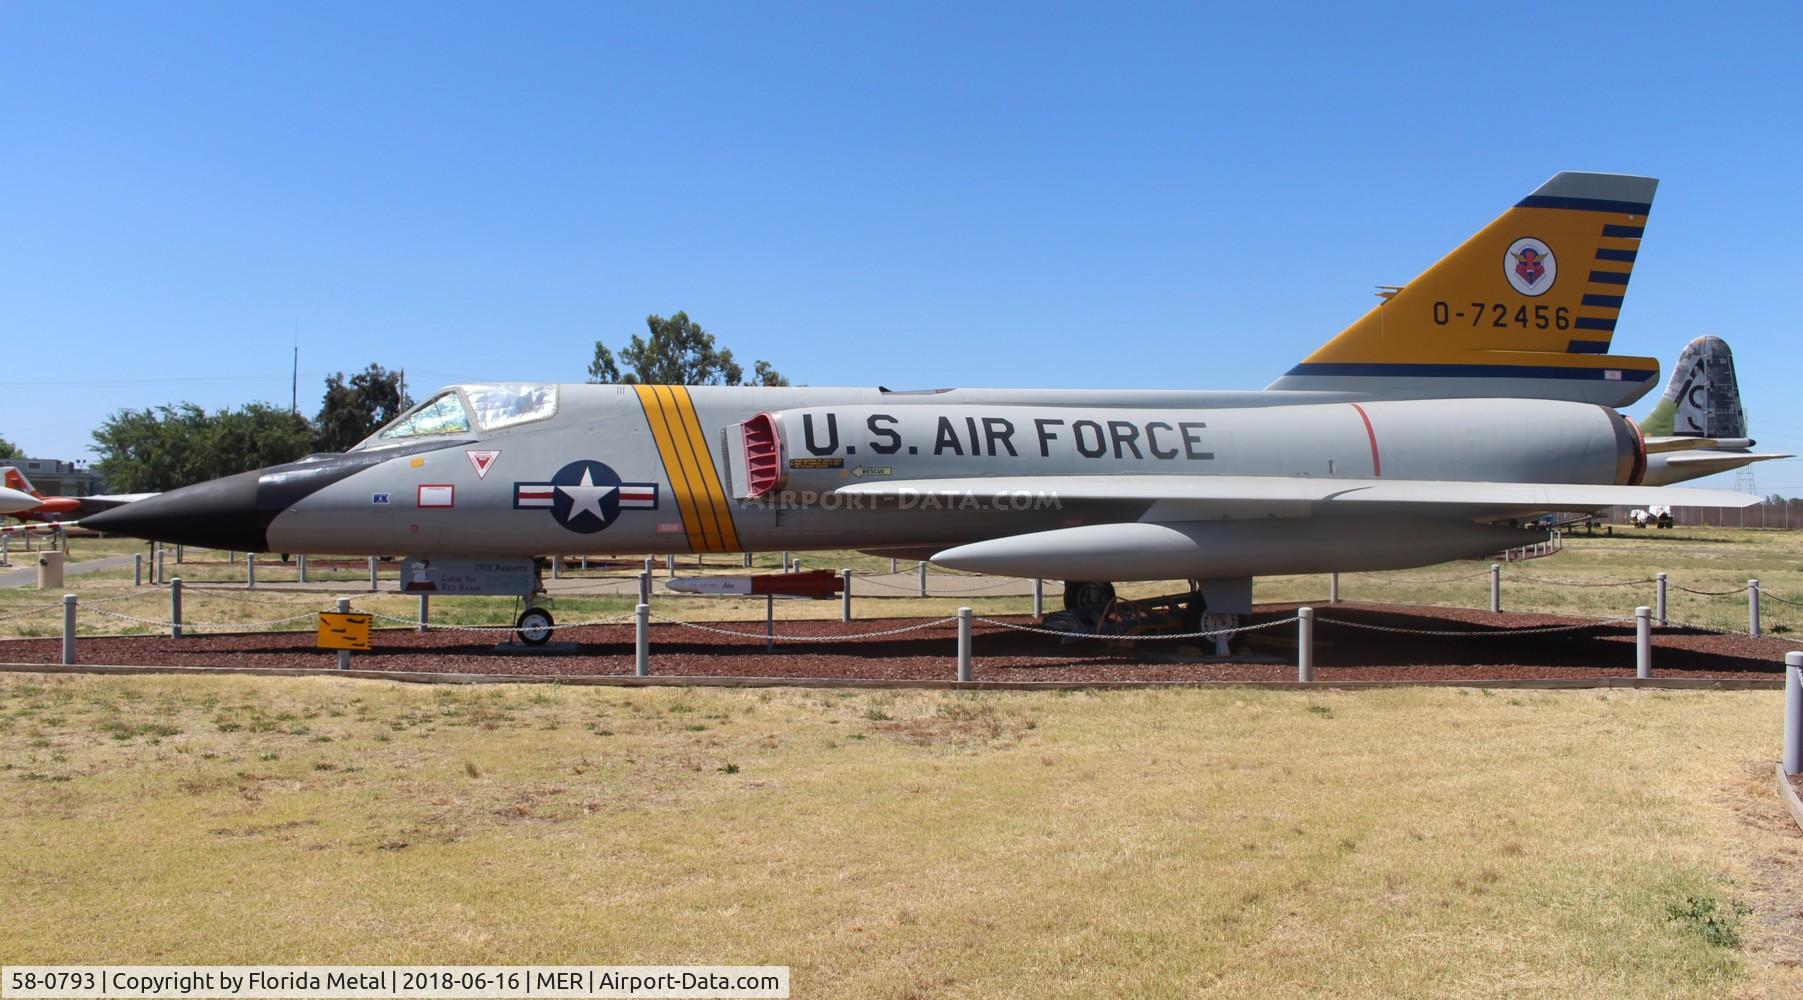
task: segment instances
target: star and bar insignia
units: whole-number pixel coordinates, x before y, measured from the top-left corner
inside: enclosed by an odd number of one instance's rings
[[[626,483],[606,464],[591,460],[580,460],[565,465],[548,481],[514,483],[513,508],[549,510],[559,525],[571,531],[587,534],[603,530],[616,520],[621,510],[630,509],[656,510],[658,505],[658,483]]]

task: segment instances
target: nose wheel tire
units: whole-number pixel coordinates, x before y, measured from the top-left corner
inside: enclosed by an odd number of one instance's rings
[[[1111,583],[1104,581],[1066,581],[1064,591],[1064,606],[1066,610],[1087,610],[1099,612],[1106,608],[1115,598],[1115,589]]]
[[[533,607],[525,610],[516,621],[516,635],[523,644],[534,646],[543,645],[551,638],[555,624],[551,613],[543,608]]]

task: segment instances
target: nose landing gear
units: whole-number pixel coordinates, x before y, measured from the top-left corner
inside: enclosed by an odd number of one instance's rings
[[[529,607],[518,616],[516,623],[516,636],[524,645],[535,646],[544,645],[552,636],[555,624],[553,617],[548,610],[540,607]]]

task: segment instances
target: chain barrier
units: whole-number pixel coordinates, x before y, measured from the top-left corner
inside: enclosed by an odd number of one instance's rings
[[[1513,574],[1505,577],[1505,583],[1509,580],[1517,580],[1576,588],[1601,588],[1648,585],[1656,582],[1652,577],[1609,581],[1585,581],[1533,576],[1524,574]]]
[[[1515,629],[1468,630],[1437,630],[1387,626],[1326,618],[1317,618],[1317,623],[1325,625],[1339,625],[1355,629],[1396,634],[1447,637],[1505,637],[1509,636],[1571,632],[1617,624],[1634,622],[1634,618],[1615,618],[1579,624]]]
[[[700,631],[729,636],[762,640],[802,641],[829,642],[888,636],[942,626],[956,621],[956,617],[947,617],[895,628],[870,632],[828,635],[767,634],[763,632],[742,632],[664,616],[653,611],[649,616],[660,621]]]
[[[1027,626],[989,618],[973,616],[973,620],[1011,630],[1065,638],[1075,637],[1111,640],[1156,641],[1207,638],[1260,630],[1298,622],[1300,618],[1296,616],[1260,623],[1220,629],[1187,633],[1144,635],[1116,635],[1063,631],[1032,626]]]
[[[427,621],[427,627],[434,631],[459,631],[483,633],[512,633],[518,631],[518,625],[458,625]],[[633,616],[627,616],[597,619],[577,622],[561,622],[554,625],[556,629],[579,628],[632,622]],[[420,621],[416,618],[401,617],[374,611],[366,611],[374,618],[409,626],[417,626]]]
[[[16,620],[35,616],[51,610],[59,609],[63,606],[59,602],[34,606],[24,611],[0,617],[0,622]]]
[[[1686,593],[1700,596],[1717,597],[1732,596],[1748,592],[1751,587],[1743,586],[1736,589],[1727,591],[1707,591],[1694,589],[1677,584],[1669,584],[1673,588]]]
[[[253,630],[314,619],[319,612],[310,611],[299,615],[262,621],[234,622],[206,622],[185,620],[178,625],[184,629],[209,630]],[[137,624],[165,629],[176,627],[177,623],[170,621],[149,619],[103,609],[96,609],[97,614]]]
[[[1454,582],[1488,576],[1488,569],[1483,569],[1475,572],[1443,577],[1417,577],[1395,576],[1388,573],[1368,571],[1358,571],[1342,575],[1361,577],[1374,577],[1382,580],[1406,583],[1443,583]]]
[[[1760,597],[1762,601],[1768,599],[1784,604],[1796,607],[1803,607],[1803,602],[1796,601],[1789,599],[1761,590]]]

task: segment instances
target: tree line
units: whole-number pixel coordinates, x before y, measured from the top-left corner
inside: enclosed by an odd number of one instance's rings
[[[402,372],[373,364],[347,377],[342,371],[327,377],[321,408],[312,418],[261,401],[211,412],[190,401],[116,412],[92,433],[98,469],[110,492],[154,492],[295,460],[312,453],[346,451],[412,407]],[[588,370],[589,383],[782,386],[790,383],[767,361],[756,360],[749,378],[730,350],[720,346],[714,336],[680,310],[669,317],[647,316],[647,335],[633,335],[616,353],[598,340]],[[18,453],[11,443],[0,437],[0,457]]]

